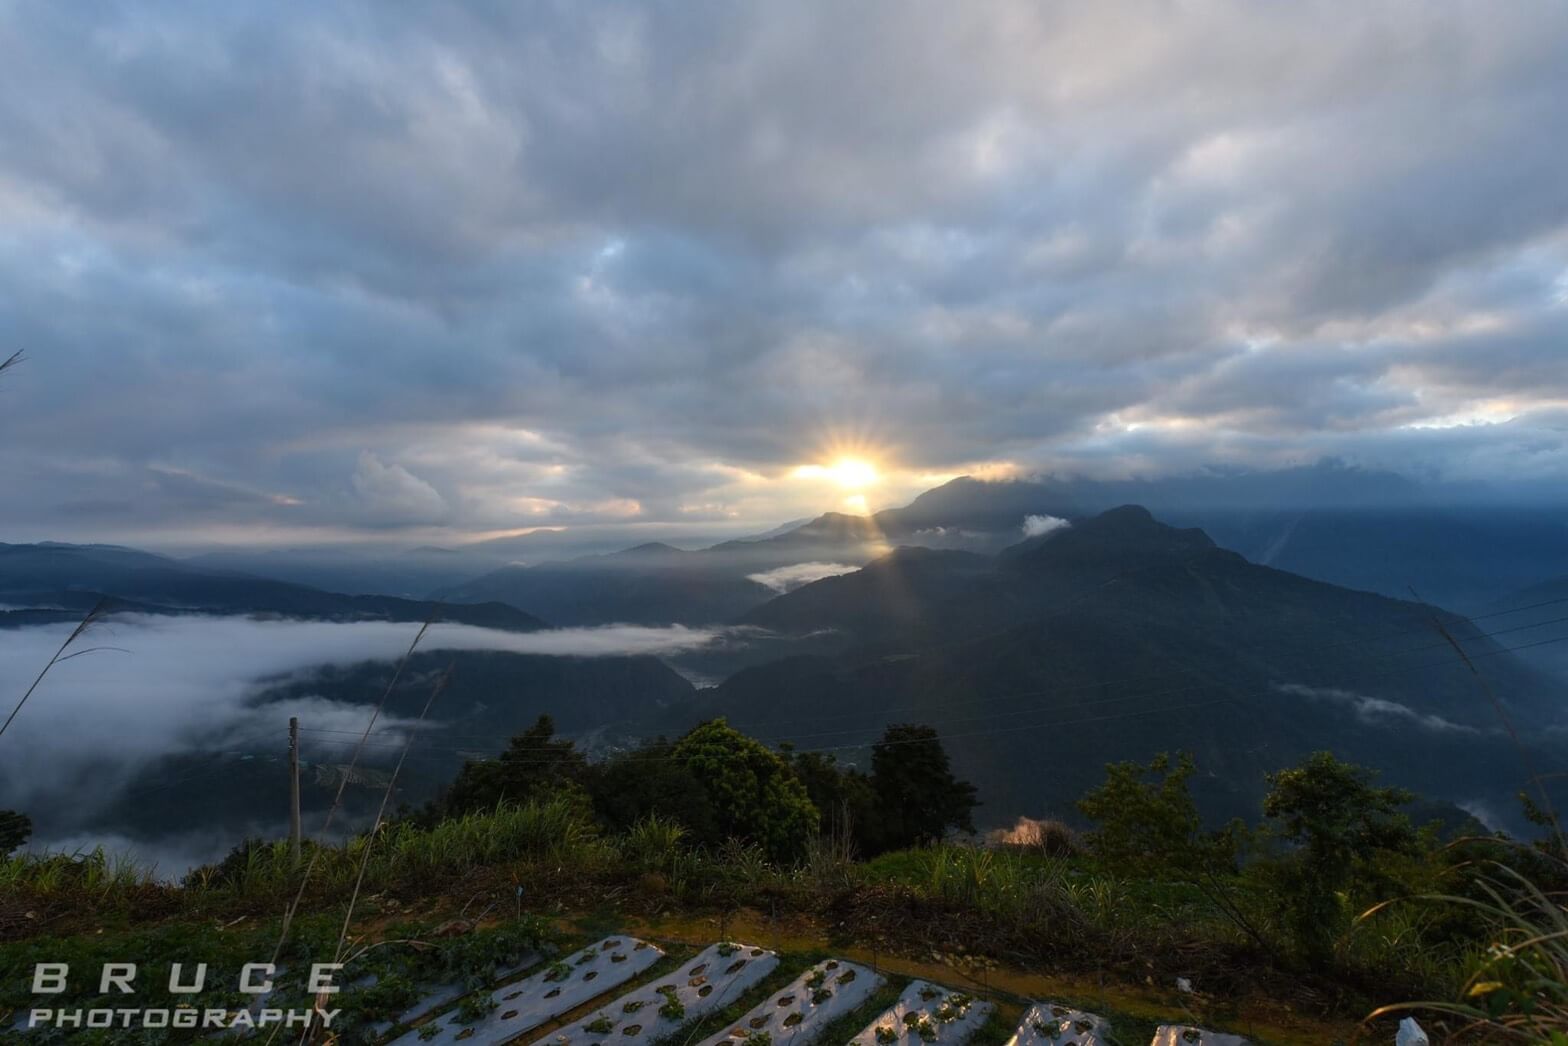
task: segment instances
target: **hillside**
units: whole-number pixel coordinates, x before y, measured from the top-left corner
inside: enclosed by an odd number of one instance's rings
[[[962,553],[901,549],[853,574],[820,581],[774,599],[746,620],[788,632],[833,629],[841,635],[841,652],[748,668],[699,698],[688,719],[724,714],[739,726],[778,741],[853,749],[890,721],[930,722],[950,741],[957,768],[979,784],[992,824],[1021,814],[1068,813],[1071,801],[1107,762],[1181,748],[1197,752],[1204,775],[1200,790],[1211,815],[1227,815],[1255,804],[1266,769],[1321,747],[1384,770],[1390,781],[1508,817],[1521,783],[1514,754],[1483,691],[1432,626],[1433,612],[1416,604],[1330,585],[1252,563],[1214,545],[1201,531],[1168,527],[1140,508],[1125,507],[1013,547],[989,560]],[[1435,613],[1480,664],[1518,723],[1539,727],[1559,722],[1557,689],[1460,617]],[[1555,766],[1564,754],[1554,741],[1542,740],[1536,759]]]

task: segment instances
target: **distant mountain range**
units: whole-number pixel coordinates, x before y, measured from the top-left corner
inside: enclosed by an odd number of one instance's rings
[[[451,600],[494,600],[528,608],[561,625],[584,625],[616,623],[701,625],[732,621],[777,595],[777,590],[758,577],[781,568],[816,562],[859,565],[889,549],[873,519],[829,513],[789,530],[759,539],[729,541],[692,552],[659,543],[644,544],[620,552],[534,566],[504,568],[452,589]]]
[[[468,755],[492,753],[541,711],[598,746],[677,731],[719,713],[758,736],[858,758],[889,721],[929,722],[943,733],[961,771],[981,786],[985,822],[1071,811],[1071,801],[1102,777],[1104,762],[1185,747],[1199,756],[1203,805],[1211,816],[1254,816],[1264,774],[1321,747],[1384,770],[1388,779],[1514,826],[1524,764],[1552,773],[1568,765],[1562,692],[1568,659],[1568,524],[1556,509],[1455,503],[1460,491],[1427,489],[1399,478],[1330,464],[1271,474],[1213,474],[1159,482],[1051,479],[998,483],[960,478],[869,518],[834,513],[691,551],[659,542],[521,567],[472,550],[411,550],[406,573],[346,554],[337,574],[355,595],[264,575],[268,563],[303,569],[289,554],[252,556],[253,573],[106,545],[0,545],[0,627],[76,618],[102,596],[143,612],[271,615],[326,620],[454,621],[516,631],[575,625],[726,625],[722,644],[677,658],[558,658],[468,651],[424,751],[411,764],[406,797],[428,795]],[[173,757],[142,772],[131,794],[169,779],[207,781],[194,819],[230,820],[250,792],[275,792],[274,755],[212,754]],[[340,703],[371,701],[388,667],[367,664],[330,669],[266,690],[261,703],[312,693]],[[1466,668],[1439,629],[1464,648],[1531,748],[1525,759],[1507,738],[1482,682]],[[129,797],[97,823],[151,826],[168,812],[165,799],[144,810]],[[438,576],[443,588],[403,598],[383,591]],[[697,690],[669,667],[717,685]]]
[[[1487,498],[1484,488],[1421,484],[1406,477],[1329,462],[1272,472],[1210,471],[1165,479],[1104,481],[1066,476],[993,483],[964,476],[925,492],[908,504],[863,517],[829,513],[739,540],[624,541],[627,531],[540,531],[453,548],[226,550],[176,560],[108,546],[33,546],[89,549],[96,560],[112,559],[198,574],[268,579],[331,592],[393,596],[416,601],[503,602],[557,624],[650,623],[712,624],[740,618],[778,594],[778,581],[800,583],[795,575],[763,576],[805,564],[860,566],[897,546],[915,546],[993,554],[1025,537],[1026,520],[1084,519],[1121,504],[1140,504],[1172,524],[1201,528],[1220,545],[1257,562],[1346,586],[1409,599],[1412,588],[1424,599],[1458,610],[1482,610],[1514,591],[1568,575],[1568,516],[1562,505],[1514,504]],[[89,571],[78,587],[93,587]]]
[[[514,607],[498,603],[445,604],[377,595],[349,595],[241,574],[203,571],[166,557],[115,546],[46,544],[0,545],[0,626],[34,624],[77,618],[105,597],[118,609],[160,613],[269,614],[325,620],[377,620],[423,622],[432,618],[513,631],[531,631],[546,627],[544,621]]]

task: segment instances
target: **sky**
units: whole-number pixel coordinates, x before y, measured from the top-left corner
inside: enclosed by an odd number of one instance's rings
[[[449,544],[546,527],[644,526],[716,534],[754,531],[826,509],[875,510],[958,474],[1168,475],[1211,465],[1269,468],[1333,457],[1431,477],[1540,485],[1568,479],[1568,8],[1558,2],[1476,3],[801,2],[87,5],[0,2],[0,355],[26,353],[0,380],[0,538],[254,544],[366,541]]]

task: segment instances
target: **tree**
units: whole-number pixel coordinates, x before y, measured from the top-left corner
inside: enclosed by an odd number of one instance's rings
[[[665,739],[659,738],[630,751],[618,754],[592,767],[587,784],[596,812],[612,829],[624,831],[651,815],[672,819],[683,825],[691,839],[712,844],[724,841],[717,814],[702,782],[689,766],[674,757],[674,745]]]
[[[793,752],[790,746],[782,745],[784,752],[821,816],[821,831],[837,840],[848,840],[861,853],[869,853],[872,840],[868,834],[875,831],[879,816],[876,793],[869,777],[852,767],[841,767],[832,755],[816,752]]]
[[[1146,767],[1135,762],[1108,763],[1105,783],[1085,794],[1076,804],[1081,813],[1098,824],[1086,839],[1097,856],[1120,872],[1142,875],[1171,875],[1193,879],[1234,864],[1237,847],[1236,825],[1216,834],[1203,832],[1201,818],[1187,783],[1195,769],[1191,754],[1181,752],[1174,762],[1168,753],[1159,753]]]
[[[895,849],[939,841],[951,829],[973,832],[972,810],[978,805],[974,786],[953,776],[949,760],[936,731],[927,725],[895,724],[888,727],[880,741],[873,746],[871,785],[876,801],[876,824],[868,827],[865,838],[873,844],[872,851]]]
[[[789,860],[799,855],[819,826],[819,813],[790,764],[779,754],[728,726],[726,719],[720,718],[699,725],[679,740],[673,749],[673,758],[692,772],[711,802],[718,828],[723,835],[759,843],[776,860]]]
[[[504,800],[519,803],[548,794],[579,789],[588,770],[587,762],[570,741],[555,738],[553,719],[541,714],[533,726],[512,738],[507,749],[497,758],[466,763],[438,804],[442,815],[449,816],[491,809]]]
[[[1411,854],[1417,849],[1418,835],[1399,808],[1414,798],[1407,790],[1374,786],[1375,772],[1342,761],[1322,750],[1295,767],[1268,775],[1270,790],[1262,804],[1269,834],[1294,848],[1273,867],[1289,923],[1308,957],[1318,962],[1327,956],[1342,912],[1341,894],[1358,885],[1375,892],[1389,886],[1377,864],[1387,854]]]
[[[7,856],[26,843],[32,834],[32,823],[27,815],[12,810],[0,810],[0,856]]]

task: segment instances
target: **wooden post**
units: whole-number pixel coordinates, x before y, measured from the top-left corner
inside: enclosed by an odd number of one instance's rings
[[[290,823],[290,854],[293,864],[297,866],[301,856],[301,822],[300,801],[298,717],[290,717],[289,724]]]

